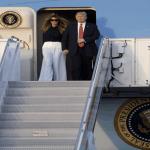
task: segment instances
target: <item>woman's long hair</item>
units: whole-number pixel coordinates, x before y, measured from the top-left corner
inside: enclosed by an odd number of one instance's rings
[[[63,33],[68,25],[69,24],[68,20],[64,19],[66,18],[61,17],[58,15],[54,13],[53,13],[49,15],[45,20],[42,27],[42,31],[45,32],[51,27],[51,23],[50,22],[51,18],[56,17],[54,18],[58,19],[59,23],[58,21],[58,31],[59,29],[60,33]]]

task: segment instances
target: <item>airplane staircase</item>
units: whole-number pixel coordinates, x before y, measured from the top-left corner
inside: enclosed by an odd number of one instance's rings
[[[6,91],[6,95],[4,98],[4,102],[1,108],[0,119],[0,149],[8,150],[19,149],[23,150],[28,149],[37,149],[44,150],[42,149],[57,150],[72,150],[74,147],[82,114],[88,90],[89,82],[57,82],[53,83],[35,82],[15,82],[11,81],[13,82],[8,82],[8,87]]]
[[[106,49],[108,49],[108,40],[104,39],[102,43],[95,66],[95,68],[91,82],[89,81],[57,81],[49,82],[27,81],[9,81],[9,75],[7,81],[1,78],[0,84],[4,86],[3,91],[0,90],[1,109],[0,110],[0,150],[94,150],[93,139],[93,130],[101,94],[105,79],[106,74],[108,67],[108,56],[104,57]]]

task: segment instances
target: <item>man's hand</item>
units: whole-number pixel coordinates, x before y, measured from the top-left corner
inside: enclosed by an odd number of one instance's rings
[[[78,39],[78,41],[76,42],[81,43],[85,43],[85,40],[83,39]]]
[[[70,51],[66,49],[64,50],[63,51],[64,55],[67,55],[69,52]]]

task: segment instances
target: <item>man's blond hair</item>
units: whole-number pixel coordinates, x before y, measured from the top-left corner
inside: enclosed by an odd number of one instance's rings
[[[78,16],[76,15],[81,14],[87,16],[87,13],[84,11],[78,11],[75,16]]]

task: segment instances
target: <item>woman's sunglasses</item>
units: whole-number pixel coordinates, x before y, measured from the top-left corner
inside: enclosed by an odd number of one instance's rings
[[[50,19],[50,21],[54,21],[58,22],[58,19]]]

